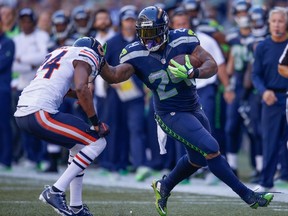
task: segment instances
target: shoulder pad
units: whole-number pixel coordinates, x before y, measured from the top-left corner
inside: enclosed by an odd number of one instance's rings
[[[169,32],[169,36],[172,37],[187,36],[194,36],[196,35],[194,31],[190,29],[189,29],[179,28],[181,29],[177,29],[171,30]]]
[[[124,48],[123,48],[119,58],[120,58],[120,63],[123,63],[131,59],[138,57],[148,56],[149,55],[149,51],[139,42],[141,41],[137,41],[129,44]]]
[[[196,34],[190,29],[176,29],[169,32],[169,36],[168,45],[172,46],[170,47],[175,47],[182,44],[191,43],[200,43],[198,39]]]

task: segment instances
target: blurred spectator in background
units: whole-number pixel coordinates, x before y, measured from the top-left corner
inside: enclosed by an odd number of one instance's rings
[[[46,32],[50,35],[51,31],[52,22],[51,21],[51,13],[47,11],[44,11],[40,13],[39,16],[37,23],[37,27],[41,30],[45,31]]]
[[[1,10],[2,28],[2,29],[8,37],[12,38],[20,33],[20,29],[18,25],[17,24],[18,19],[17,12],[17,8],[10,5],[6,5],[2,6],[0,10]]]
[[[115,32],[112,26],[112,20],[110,16],[109,10],[105,8],[101,8],[96,11],[93,26],[95,33],[94,37],[97,40],[103,45],[105,44],[107,40],[108,40],[115,35]],[[108,107],[104,107],[105,101],[105,99],[107,95],[107,83],[99,76],[97,76],[95,80],[95,90],[94,88],[95,96],[95,105],[96,103],[98,113],[102,116],[104,111]]]
[[[244,126],[244,121],[239,112],[239,108],[243,100],[243,95],[245,91],[244,84],[244,76],[246,72],[248,65],[249,60],[252,58],[253,54],[247,47],[253,40],[251,33],[250,24],[248,14],[249,9],[250,5],[247,1],[243,0],[237,0],[233,6],[233,14],[236,26],[229,33],[226,38],[227,42],[230,47],[230,51],[227,64],[227,72],[230,77],[230,89],[234,90],[235,94],[235,98],[231,103],[227,104],[226,111],[226,126],[225,124],[226,140],[227,160],[236,175],[238,175],[238,154],[243,140],[243,136],[246,131],[249,137],[250,143],[253,143],[252,135],[250,130],[246,130]]]
[[[150,175],[150,171],[147,164],[145,138],[144,119],[144,96],[145,96],[142,82],[135,76],[134,76],[127,81],[117,84],[113,84],[107,90],[107,97],[106,99],[107,107],[105,116],[109,122],[111,134],[107,138],[110,148],[105,151],[109,151],[109,156],[108,161],[112,162],[113,166],[116,171],[126,170],[131,164],[131,170],[135,172],[136,170],[136,181],[142,181]],[[120,8],[119,15],[120,25],[119,30],[120,32],[107,41],[107,52],[105,56],[108,63],[115,66],[119,64],[119,58],[121,51],[125,52],[125,46],[138,40],[136,36],[136,20],[138,15],[137,8],[132,5],[127,5]]]
[[[11,89],[12,65],[14,56],[15,48],[13,40],[7,37],[4,32],[2,28],[2,16],[0,16],[0,63],[1,61],[0,68],[0,96],[2,104],[0,108],[0,149],[1,147],[0,156],[0,170],[2,171],[11,169],[13,155],[12,130],[10,122],[10,118],[12,114],[11,112],[12,94]]]
[[[12,4],[4,4],[0,9],[0,14],[2,21],[2,29],[6,36],[10,38],[12,38],[20,34],[20,29],[18,23],[18,18],[17,9],[16,5]],[[18,162],[23,153],[20,140],[20,131],[16,123],[15,119],[12,114],[10,118],[11,119],[13,136],[12,144],[13,146],[13,161]],[[12,91],[12,98],[11,105],[12,112],[13,114],[16,110],[16,106],[18,98],[17,88],[16,87],[18,80],[19,74],[16,72],[12,70],[12,79],[11,83]]]
[[[254,58],[251,58],[249,61],[246,72],[244,76],[244,83],[245,91],[243,97],[243,102],[239,109],[241,113],[244,118],[244,123],[250,128],[253,138],[253,142],[250,146],[250,159],[252,167],[252,173],[250,177],[252,183],[258,183],[260,178],[260,174],[262,170],[263,165],[262,148],[261,125],[261,96],[257,90],[253,87],[251,76],[253,65]],[[257,5],[253,5],[248,11],[251,28],[251,32],[253,39],[248,45],[249,52],[254,53],[259,42],[264,40],[269,34],[267,17],[268,17],[267,11],[265,7]]]
[[[67,16],[63,10],[56,10],[52,15],[52,24],[51,35],[48,47],[48,51],[50,52],[57,48],[58,48],[62,46],[71,46],[77,38],[72,35],[72,31],[71,30],[72,26],[68,14]]]
[[[89,37],[94,35],[95,37],[95,32],[92,31],[93,20],[90,13],[89,12],[84,6],[76,6],[72,11],[71,18],[73,35],[74,33],[76,38],[77,38],[85,36],[89,36]]]
[[[288,183],[288,154],[286,145],[288,133],[287,124],[285,118],[285,113],[286,93],[288,84],[288,80],[278,74],[278,65],[279,59],[283,52],[288,41],[286,27],[287,29],[287,12],[285,8],[277,7],[269,11],[269,28],[271,36],[258,44],[255,53],[255,60],[253,65],[252,80],[255,87],[259,92],[262,97],[263,104],[262,105],[261,121],[262,131],[263,155],[263,169],[261,175],[260,183],[258,191],[269,191],[274,190],[274,178],[277,168],[278,162],[281,166],[280,175],[279,179],[284,182]]]
[[[19,13],[19,22],[21,29],[21,33],[14,37],[15,47],[15,55],[13,65],[13,71],[19,72],[19,78],[17,86],[18,95],[19,97],[22,91],[30,82],[35,76],[37,69],[42,62],[48,52],[47,51],[47,47],[49,39],[49,35],[45,32],[36,28],[37,20],[33,10],[30,8],[22,8]],[[42,159],[43,155],[43,147],[40,140],[29,134],[21,130],[21,142],[25,156],[27,160],[27,165],[32,166],[36,166],[37,169],[40,168],[40,163]]]

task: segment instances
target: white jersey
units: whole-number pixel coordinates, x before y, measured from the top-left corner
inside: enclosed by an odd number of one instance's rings
[[[207,52],[211,54],[215,61],[218,66],[224,63],[225,63],[225,59],[220,48],[215,39],[208,35],[204,33],[197,31],[196,34],[200,42],[201,47],[205,49]],[[199,89],[211,84],[215,83],[217,79],[217,75],[215,75],[207,79],[197,79],[196,82],[196,88]]]
[[[55,50],[47,55],[45,60],[39,68],[34,79],[30,83],[22,92],[18,102],[17,109],[14,115],[15,117],[25,116],[38,111],[43,110],[53,114],[57,113],[63,99],[73,84],[74,71],[73,60],[80,60],[88,63],[92,69],[92,74],[96,76],[98,75],[99,61],[99,56],[91,49],[84,47],[63,47]]]

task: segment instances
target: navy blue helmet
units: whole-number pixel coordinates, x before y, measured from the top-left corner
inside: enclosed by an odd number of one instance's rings
[[[167,41],[168,37],[168,33],[169,27],[168,28],[169,20],[167,13],[161,8],[154,6],[150,6],[145,8],[139,13],[138,18],[136,23],[136,27],[137,35],[143,45],[150,51],[156,51]]]
[[[99,72],[100,74],[101,70],[105,63],[106,62],[104,56],[104,51],[100,42],[94,38],[92,37],[83,37],[76,40],[73,45],[75,47],[86,47],[92,49],[98,56],[96,57],[100,59],[99,64]]]
[[[105,56],[104,55],[104,53],[101,43],[94,38],[92,37],[83,37],[78,39],[74,42],[73,46],[76,47],[87,47],[93,50],[101,57]]]

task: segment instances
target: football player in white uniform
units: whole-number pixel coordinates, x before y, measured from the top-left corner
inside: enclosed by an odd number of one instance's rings
[[[106,141],[104,137],[109,133],[109,127],[98,119],[93,103],[93,98],[89,83],[99,74],[102,62],[103,49],[101,45],[95,38],[84,37],[75,41],[74,45],[57,49],[47,55],[46,59],[39,68],[34,79],[31,82],[23,91],[19,99],[16,111],[14,115],[17,123],[20,128],[27,131],[44,140],[53,143],[57,143],[71,150],[70,151],[68,162],[69,166],[52,187],[48,185],[40,195],[39,199],[44,202],[50,204],[60,215],[92,215],[86,205],[82,203],[82,186],[84,171],[90,164],[104,149],[106,145]],[[92,127],[79,118],[70,114],[59,112],[59,108],[65,95],[77,97],[80,104],[92,123]],[[70,206],[66,205],[65,190],[70,184]]]

